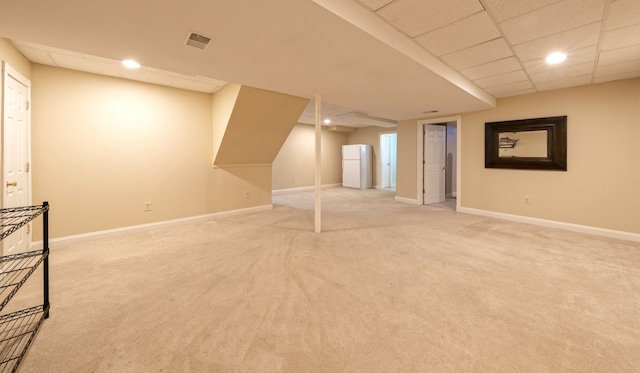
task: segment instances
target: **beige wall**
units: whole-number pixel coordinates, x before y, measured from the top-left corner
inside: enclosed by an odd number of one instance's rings
[[[32,148],[34,201],[48,200],[51,204],[51,237],[58,237],[198,215],[207,213],[208,175],[211,171],[211,95],[112,78],[35,64],[33,68],[32,91]],[[153,202],[152,212],[144,212],[144,202]]]
[[[496,109],[463,115],[458,134],[461,138],[461,197],[462,207],[635,233],[640,233],[638,214],[640,210],[640,196],[637,192],[640,181],[637,162],[640,158],[640,79],[627,80],[508,98],[498,100]],[[484,123],[488,122],[554,116],[568,115],[568,172],[521,170],[484,169]],[[400,123],[398,130],[398,196],[416,199],[416,163],[417,119]],[[530,204],[524,204],[524,196],[530,196]]]
[[[462,120],[462,205],[466,207],[636,233],[640,233],[640,196],[637,192],[640,181],[637,162],[640,158],[640,79],[634,79],[503,99],[498,100],[497,109],[465,115]],[[568,172],[490,169],[484,169],[484,122],[554,116],[568,115]],[[530,196],[531,201],[528,205],[523,203],[524,196]]]
[[[273,162],[273,179],[272,186],[274,190],[297,188],[315,185],[314,173],[315,157],[315,126],[305,124],[296,124]],[[342,172],[341,157],[342,145],[348,144],[348,135],[343,132],[330,131],[323,127],[321,140],[322,146],[322,185],[337,184],[342,182]]]
[[[5,61],[21,74],[28,79],[31,79],[31,62],[27,59],[19,52],[5,39],[0,37],[0,61]],[[2,94],[0,89],[0,95]]]
[[[405,199],[416,200],[417,191],[416,187],[417,183],[417,120],[406,120],[398,123],[397,130],[397,171],[396,178],[397,182],[396,191],[396,197]]]

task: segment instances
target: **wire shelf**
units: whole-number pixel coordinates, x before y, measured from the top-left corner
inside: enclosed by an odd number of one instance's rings
[[[0,209],[0,241],[31,221],[41,214],[49,209],[48,203],[41,205],[10,208],[4,208]]]
[[[0,315],[0,373],[17,371],[22,360],[42,323],[49,315],[49,281],[48,258],[49,254],[48,241],[48,217],[49,205],[47,201],[41,205],[0,209],[0,241],[27,224],[40,215],[43,214],[43,249],[4,256],[0,256],[0,311],[2,311],[9,302],[38,267],[42,264],[43,274],[43,304],[11,313]]]
[[[41,306],[37,306],[0,316],[0,372],[16,372],[21,361],[33,340],[45,317],[48,312],[48,307]]]
[[[3,309],[15,294],[48,255],[49,252],[35,251],[28,252],[0,257],[0,311]]]

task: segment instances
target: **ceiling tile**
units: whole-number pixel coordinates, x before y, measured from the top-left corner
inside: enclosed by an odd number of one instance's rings
[[[489,77],[476,80],[473,82],[482,88],[486,88],[520,82],[528,80],[526,73],[522,70],[520,70]]]
[[[590,62],[594,62],[597,52],[597,47],[596,45],[580,49],[573,52],[570,52],[566,60],[562,63],[554,65],[546,63],[545,57],[538,59],[524,62],[523,64],[526,71],[530,74],[558,69]]]
[[[564,67],[532,74],[530,76],[531,79],[535,84],[549,81],[560,80],[568,78],[592,74],[594,65],[594,62],[584,64],[572,66]]]
[[[165,75],[155,73],[151,71],[140,69],[133,70],[124,68],[121,73],[121,77],[132,80],[140,81],[148,83],[169,86],[172,84],[173,78]]]
[[[599,77],[594,78],[594,83],[601,83],[611,81],[627,79],[635,78],[640,77],[640,70],[637,71],[628,73],[614,75],[610,75]]]
[[[368,7],[373,10],[377,10],[388,4],[392,2],[394,0],[359,0],[360,2]]]
[[[607,31],[640,23],[640,1],[636,0],[616,0],[611,3],[606,21],[605,22],[605,29]]]
[[[474,80],[491,76],[498,75],[504,73],[518,70],[522,68],[518,60],[514,57],[509,57],[507,58],[491,62],[481,65],[469,68],[461,71],[461,73],[470,79]]]
[[[591,74],[586,75],[559,80],[544,82],[540,83],[536,83],[536,88],[540,91],[560,89],[589,84],[591,81]]]
[[[29,46],[18,46],[20,52],[30,61],[36,63],[47,65],[54,65],[54,63],[50,56],[48,52],[40,49],[33,48]]]
[[[446,1],[434,0],[397,0],[377,12],[377,13],[389,22],[410,36],[415,37],[425,33],[439,28],[469,16],[475,13],[483,11],[484,9],[478,0],[450,0]]]
[[[97,74],[112,76],[119,76],[121,71],[121,66],[116,64],[98,63],[98,62],[85,59],[82,55],[74,55],[49,52],[56,66],[68,69],[75,70]]]
[[[535,88],[531,88],[522,90],[514,91],[507,91],[494,94],[494,97],[498,98],[502,98],[514,96],[523,95],[527,94],[534,93],[536,92]]]
[[[561,0],[539,0],[535,1],[527,0],[484,0],[484,4],[486,4],[487,8],[492,14],[498,22],[521,15],[560,1]]]
[[[533,84],[528,80],[524,81],[503,85],[488,88],[485,90],[493,95],[500,95],[507,94],[511,92],[516,92],[533,89]]]
[[[481,12],[449,25],[418,37],[415,40],[433,54],[440,56],[475,45],[498,38],[501,36],[499,31],[486,12]]]
[[[601,21],[604,9],[605,0],[590,0],[587,7],[584,0],[565,0],[546,7],[503,22],[500,25],[507,39],[513,45],[519,44],[582,26],[591,23]]]
[[[547,55],[555,51],[563,51],[570,55],[575,51],[589,46],[593,46],[597,45],[600,34],[601,23],[599,22],[556,34],[514,46],[513,48],[516,55],[521,61],[527,61],[546,58]]]
[[[443,60],[454,68],[460,70],[484,64],[509,57],[513,55],[510,49],[504,39],[500,38],[443,56],[442,57]]]
[[[628,74],[626,73],[640,72],[640,60],[635,60],[622,63],[602,66],[597,66],[595,76],[597,77],[601,77],[613,75]]]
[[[601,44],[601,50],[609,50],[621,48],[640,44],[640,24],[637,24],[629,26],[610,31],[605,32]]]
[[[188,79],[176,78],[171,84],[172,87],[202,92],[209,93],[214,92],[221,87],[218,86],[213,86],[207,83]]]
[[[598,61],[598,66],[601,66],[619,63],[636,60],[640,60],[640,45],[636,45],[630,47],[601,52]]]

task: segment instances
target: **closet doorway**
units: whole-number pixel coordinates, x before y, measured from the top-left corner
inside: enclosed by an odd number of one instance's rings
[[[395,189],[396,187],[397,138],[397,132],[389,132],[387,133],[380,133],[380,139],[379,137],[380,147],[380,189]]]

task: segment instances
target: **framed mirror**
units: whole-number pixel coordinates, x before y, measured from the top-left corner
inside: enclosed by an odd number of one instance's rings
[[[544,170],[554,170],[567,171],[567,116],[552,117],[496,122],[485,122],[485,168],[498,168]]]

